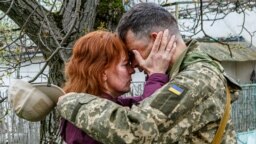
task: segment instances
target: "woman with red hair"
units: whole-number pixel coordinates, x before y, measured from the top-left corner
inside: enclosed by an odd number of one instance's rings
[[[168,77],[163,73],[158,73],[152,74],[148,77],[145,85],[144,92],[142,96],[134,97],[118,97],[126,93],[130,90],[131,78],[131,74],[134,74],[134,69],[131,67],[128,52],[128,50],[116,34],[110,32],[102,31],[96,31],[88,34],[84,36],[77,40],[73,48],[73,52],[71,57],[69,61],[66,65],[65,72],[67,79],[63,90],[67,93],[72,92],[83,93],[87,93],[99,96],[100,97],[108,99],[117,103],[124,106],[130,106],[137,103],[145,98],[149,96],[156,90],[162,86],[168,81]],[[64,119],[62,119],[61,124],[61,135],[65,142],[69,144],[79,144],[83,143],[90,144],[100,143],[93,139],[84,132],[76,127],[71,123]],[[168,66],[162,71],[166,71]]]

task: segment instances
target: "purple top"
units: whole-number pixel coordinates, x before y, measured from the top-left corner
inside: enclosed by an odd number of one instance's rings
[[[155,73],[148,77],[148,78],[145,85],[143,94],[140,96],[127,97],[123,97],[113,98],[112,96],[105,94],[104,93],[103,97],[123,106],[127,106],[131,107],[134,104],[138,104],[139,102],[153,94],[156,90],[163,86],[169,80],[167,75],[159,73]],[[67,144],[84,144],[82,143],[91,144],[100,144],[100,143],[89,136],[84,132],[71,123],[64,119],[62,119],[61,122],[61,136]]]

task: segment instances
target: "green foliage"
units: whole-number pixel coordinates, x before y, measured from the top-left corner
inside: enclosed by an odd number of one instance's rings
[[[15,37],[15,35],[13,31],[12,32],[13,27],[12,29],[13,26],[7,24],[1,21],[0,26],[0,36],[1,34],[0,39],[1,46],[0,44],[1,48],[4,44],[4,43],[12,41],[10,40]]]
[[[5,64],[5,60],[4,57],[7,53],[5,49],[2,49],[0,46],[0,62],[1,64]]]
[[[17,58],[14,58],[15,55],[18,55],[22,53],[21,46],[20,48],[21,42],[22,40],[17,38],[20,38],[22,33],[20,33],[20,29],[18,25],[13,22],[9,17],[4,17],[0,22],[0,66],[1,64],[0,73],[0,84],[1,86],[3,82],[3,78],[8,77],[17,69],[14,68],[19,62]],[[0,15],[4,14],[0,12]]]
[[[3,47],[8,43],[9,43],[14,39],[19,36],[18,29],[19,28],[10,18],[6,17],[4,17],[0,22],[0,51],[2,51]],[[0,15],[3,15],[2,11],[1,13],[0,11]]]
[[[107,30],[106,27],[106,23],[104,22],[100,22],[100,24],[97,28],[97,30]]]
[[[97,8],[97,14],[95,23],[94,28],[103,28],[113,30],[116,26],[117,25],[119,20],[124,12],[124,7],[123,9],[122,1],[120,0],[102,0],[99,4]],[[102,27],[103,26],[105,27]]]
[[[8,65],[9,62],[13,60],[14,59],[10,59],[7,57],[13,55],[11,54],[16,54],[16,55],[21,53],[21,47],[16,45],[15,43],[11,44],[16,38],[20,36],[18,32],[17,31],[13,31],[13,28],[9,26],[2,23],[0,23],[0,56],[0,63],[3,65]]]

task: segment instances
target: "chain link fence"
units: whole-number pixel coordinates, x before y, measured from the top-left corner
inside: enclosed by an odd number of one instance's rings
[[[243,89],[240,93],[239,99],[232,104],[232,118],[237,134],[238,143],[241,144],[255,144],[256,142],[256,95],[256,84],[246,84],[248,85],[243,85],[242,88]]]
[[[1,102],[0,105],[0,144],[38,144],[40,140],[39,137],[40,123],[38,122],[31,122],[21,119],[15,115],[15,114],[11,109],[10,105],[7,100],[6,98],[5,101]],[[0,98],[4,98],[7,97],[7,88],[5,87],[0,89]]]

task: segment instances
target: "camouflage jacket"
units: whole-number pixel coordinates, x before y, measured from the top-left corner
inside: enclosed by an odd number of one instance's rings
[[[99,98],[92,95],[80,93],[70,93],[58,103],[57,108],[62,117],[70,121],[83,130],[89,135],[103,143],[112,144],[132,143],[135,144],[141,143],[145,144],[152,143],[162,144],[173,143],[194,143],[198,144],[205,143],[211,143],[215,134],[224,111],[226,96],[225,86],[227,81],[225,77],[222,66],[200,50],[198,42],[192,40],[189,44],[187,49],[181,56],[173,66],[169,74],[171,78],[169,82],[157,91],[150,97],[142,101],[139,105],[135,105],[130,108],[121,106],[108,100]],[[229,120],[221,143],[229,144],[236,143],[235,134],[231,121]]]

